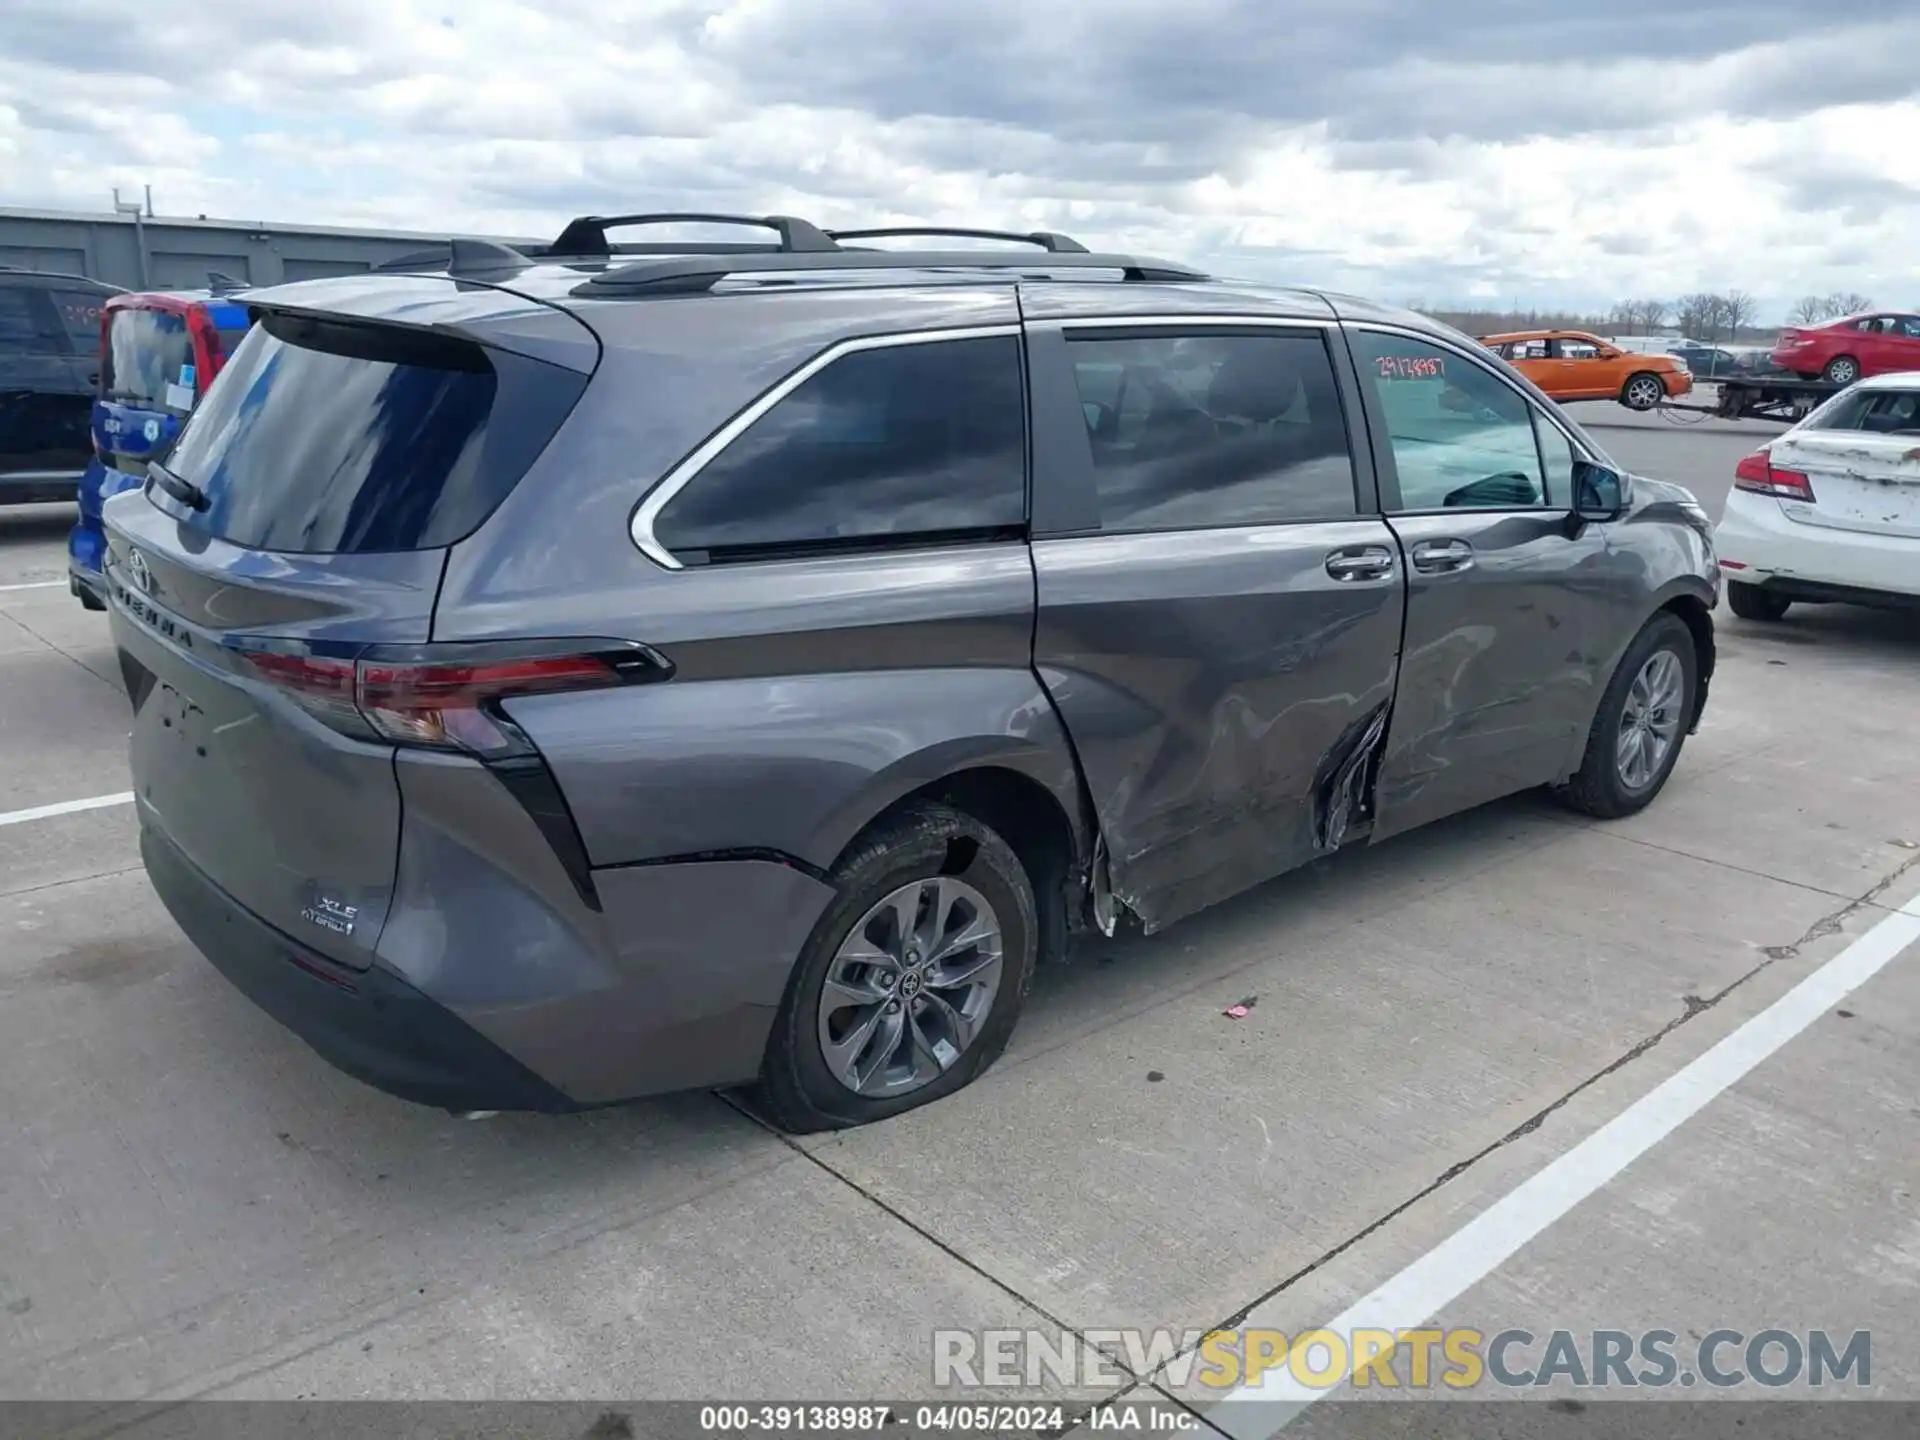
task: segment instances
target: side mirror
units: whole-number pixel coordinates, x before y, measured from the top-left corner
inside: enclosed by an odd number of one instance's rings
[[[1626,477],[1618,472],[1587,460],[1576,460],[1573,469],[1573,478],[1575,495],[1574,512],[1582,521],[1608,522],[1619,518],[1627,506],[1630,490]]]

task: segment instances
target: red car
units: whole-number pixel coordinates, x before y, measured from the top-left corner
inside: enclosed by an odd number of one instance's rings
[[[1843,386],[1865,376],[1920,370],[1920,314],[1881,312],[1849,316],[1812,327],[1783,329],[1771,356],[1774,364],[1806,378],[1820,378]]]

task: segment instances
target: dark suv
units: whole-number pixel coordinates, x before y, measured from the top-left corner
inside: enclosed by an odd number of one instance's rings
[[[74,501],[80,477],[93,455],[90,416],[99,379],[103,305],[119,288],[82,276],[30,271],[0,265],[0,504]]]
[[[111,622],[134,711],[132,762],[148,874],[184,930],[232,981],[341,1068],[400,1096],[453,1109],[570,1109],[688,1087],[754,1082],[766,1113],[795,1130],[857,1124],[943,1096],[975,1078],[1008,1041],[1035,966],[1084,930],[1156,929],[1286,870],[1530,787],[1549,786],[1591,815],[1627,815],[1660,791],[1706,701],[1718,588],[1706,517],[1680,487],[1625,477],[1549,399],[1475,341],[1412,314],[1337,295],[1223,282],[1173,264],[1091,253],[1054,234],[902,252],[779,217],[769,246],[613,248],[590,219],[539,258],[465,241],[428,271],[308,282],[247,294],[257,322],[147,485],[107,501]]]

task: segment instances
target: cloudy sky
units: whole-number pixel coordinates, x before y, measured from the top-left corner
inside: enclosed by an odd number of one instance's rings
[[[1885,304],[1920,305],[1920,0],[1672,0],[687,0],[184,0],[0,0],[0,205],[104,209],[112,186],[152,185],[160,212],[545,236],[571,213],[659,208],[795,212],[829,225],[910,220],[1061,229],[1096,244],[1201,262],[1224,272],[1358,290],[1394,301],[1605,305],[1625,296],[1740,286],[1777,316],[1804,292],[1860,291]]]

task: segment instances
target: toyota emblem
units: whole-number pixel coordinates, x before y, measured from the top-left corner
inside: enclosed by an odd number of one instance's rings
[[[128,569],[130,577],[138,589],[145,593],[152,593],[152,576],[147,562],[142,553],[137,550],[129,550]]]

